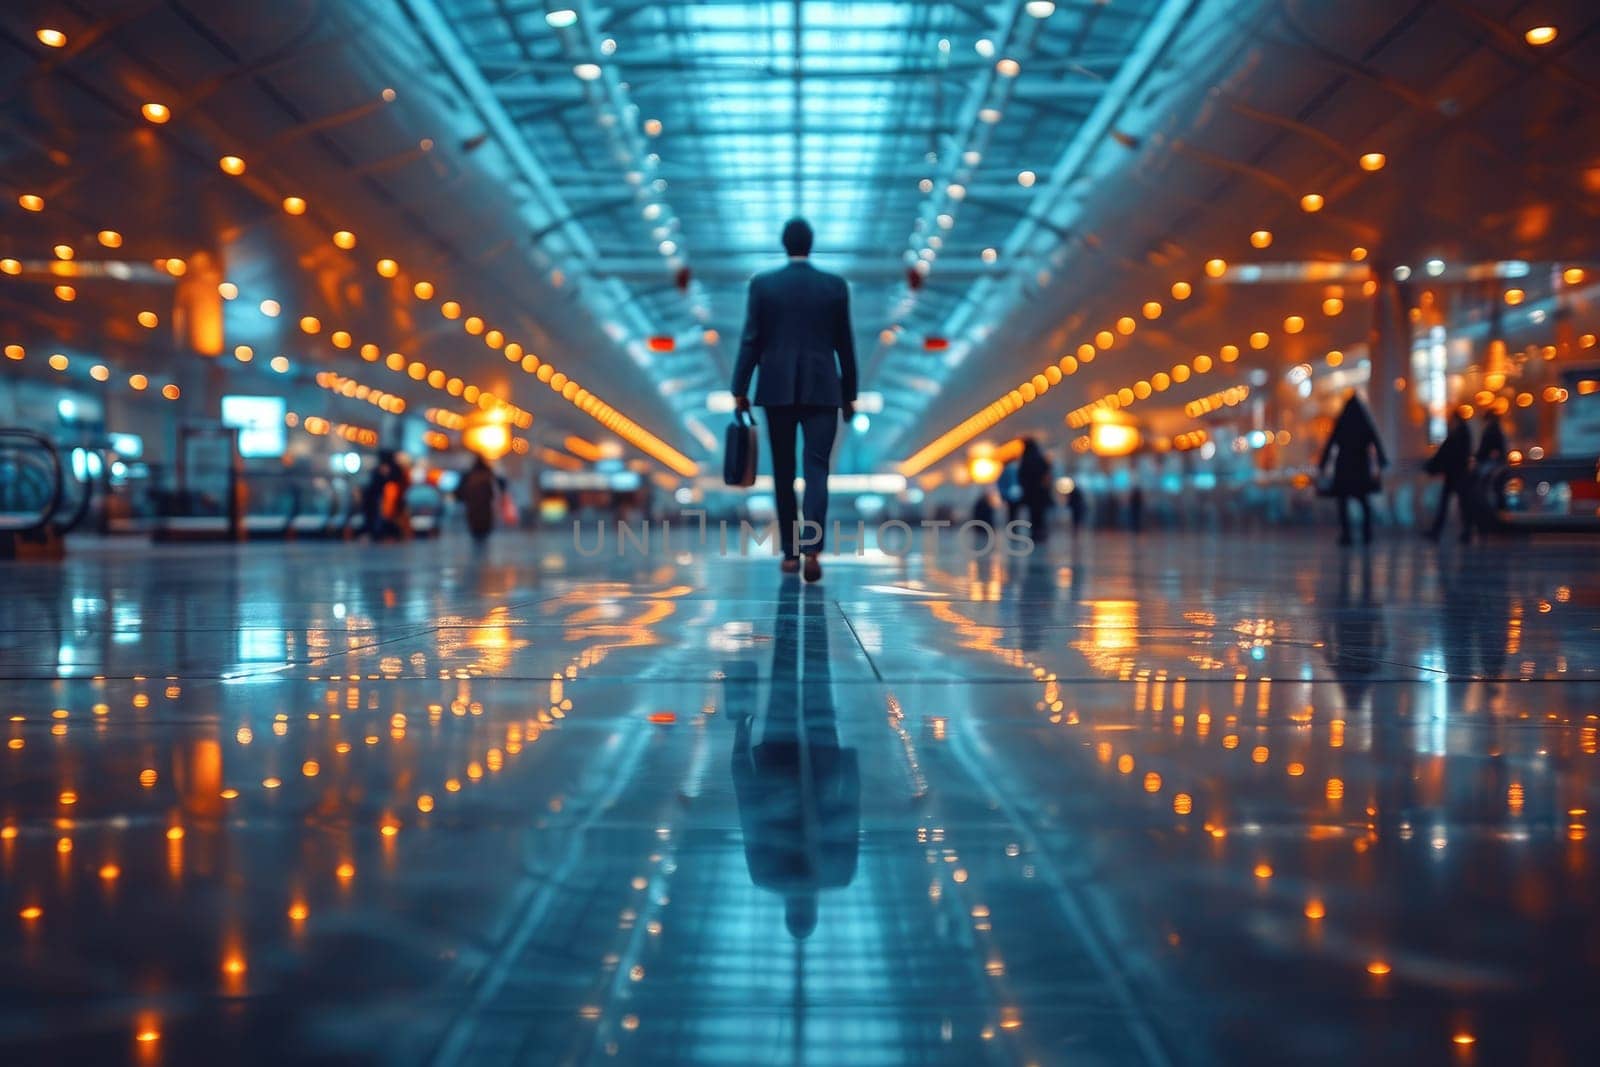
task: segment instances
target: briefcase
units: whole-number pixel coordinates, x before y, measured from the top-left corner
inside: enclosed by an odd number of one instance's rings
[[[725,433],[724,476],[725,485],[736,487],[750,487],[755,483],[758,461],[759,447],[756,427],[748,411],[738,411]]]

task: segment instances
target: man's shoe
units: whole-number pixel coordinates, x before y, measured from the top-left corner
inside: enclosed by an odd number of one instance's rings
[[[782,573],[787,574],[794,574],[798,572],[800,568],[800,560],[796,557],[784,557],[780,565]]]
[[[803,577],[806,582],[818,582],[822,576],[822,569],[817,554],[812,553],[805,555]]]

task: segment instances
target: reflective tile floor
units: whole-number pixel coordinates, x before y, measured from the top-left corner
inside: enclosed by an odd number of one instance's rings
[[[0,564],[0,1064],[438,1063],[893,1064],[1582,1063],[1600,1042],[1600,883],[1590,826],[1600,806],[1600,577],[1589,542],[1439,549],[1398,539],[1357,553],[1300,535],[1061,538],[1026,561],[869,557],[832,563],[822,585],[802,588],[767,559],[709,558],[684,551],[584,558],[553,534],[499,538],[482,557],[456,538],[410,545],[78,546],[63,565]]]

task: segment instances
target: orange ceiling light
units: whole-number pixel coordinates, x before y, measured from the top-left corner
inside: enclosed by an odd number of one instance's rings
[[[1526,42],[1530,45],[1536,47],[1542,47],[1551,43],[1557,38],[1559,32],[1558,28],[1552,25],[1539,25],[1527,29],[1523,35]]]
[[[506,341],[502,330],[490,329],[481,317],[472,316],[463,324],[470,334],[483,334],[490,348],[504,347],[509,360],[516,361],[584,413],[644,453],[685,478],[699,473],[696,463],[533,354],[525,354],[522,345]],[[476,397],[480,410],[497,413],[519,428],[529,429],[534,421],[532,413],[460,379],[437,380],[420,361],[408,361],[403,353],[391,352],[385,362],[389,369],[418,381],[428,378],[431,384],[469,399]],[[342,229],[333,232],[332,242],[343,250],[355,249],[357,242],[354,232]],[[385,411],[404,411],[404,402],[399,397],[373,390]],[[307,210],[303,198],[289,196],[280,201],[287,215],[301,215]],[[416,281],[411,290],[419,300],[430,300],[436,291],[430,281]],[[441,315],[450,320],[462,316],[461,303],[451,300],[440,305]],[[302,316],[300,328],[308,334],[321,332],[322,324],[314,315]],[[398,275],[398,266],[392,259],[379,260],[377,271],[386,278]],[[243,172],[244,162],[238,157],[224,157],[222,169],[235,174]],[[363,360],[377,362],[381,350],[370,342],[359,348]],[[347,348],[353,343],[347,331],[337,330],[331,335],[336,347]],[[26,193],[20,200],[28,210],[43,210],[43,200]],[[166,260],[164,265],[173,276],[184,274],[186,266],[182,260]],[[359,395],[358,390],[367,388],[352,384],[348,395]]]
[[[246,163],[241,157],[234,155],[225,155],[219,159],[219,168],[225,173],[231,176],[240,176],[246,171]]]
[[[171,111],[166,105],[156,102],[147,102],[142,105],[141,114],[150,123],[157,125],[166,124],[171,119]]]
[[[1117,335],[1111,330],[1100,330],[1092,341],[1080,343],[1075,356],[1067,355],[943,433],[900,463],[897,470],[906,477],[914,477],[1044,394],[1048,387],[1094,360],[1099,350],[1108,350],[1115,344]],[[1208,374],[1214,365],[1210,355],[1198,355],[1192,366],[1177,364],[1170,376],[1164,373],[1110,393],[1067,414],[1067,423],[1076,428],[1088,427],[1095,411],[1115,411],[1189,379],[1191,374]],[[1227,272],[1226,261],[1215,257],[1205,263],[1205,275],[1216,279]],[[1182,300],[1192,295],[1192,285],[1182,281],[1171,284],[1172,298]],[[1132,333],[1137,323],[1131,316],[1121,316],[1114,326],[1125,335]],[[1159,301],[1147,301],[1140,310],[1149,319],[1162,313]]]
[[[59,29],[51,27],[41,27],[35,30],[35,37],[46,47],[59,49],[65,47],[68,40],[67,35]]]
[[[18,196],[18,203],[24,210],[35,213],[43,211],[45,205],[43,198],[35,194],[25,193]]]
[[[563,445],[568,451],[582,459],[591,462],[595,462],[602,458],[602,451],[597,445],[573,434],[564,438]]]
[[[1386,154],[1379,152],[1368,152],[1359,157],[1359,165],[1364,171],[1375,172],[1382,170],[1386,166],[1387,160]]]

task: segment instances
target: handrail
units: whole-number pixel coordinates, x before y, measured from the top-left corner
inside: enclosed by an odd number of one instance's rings
[[[25,524],[14,524],[9,520],[0,517],[0,532],[12,534],[31,534],[47,527],[60,507],[63,491],[63,469],[58,451],[50,438],[33,431],[16,428],[0,428],[0,443],[8,438],[23,441],[38,447],[49,459],[51,497],[48,504],[39,517]]]
[[[63,522],[53,522],[54,531],[59,535],[64,535],[74,530],[84,521],[90,510],[94,494],[95,479],[91,476],[81,480],[82,490],[74,507],[71,516]]]

